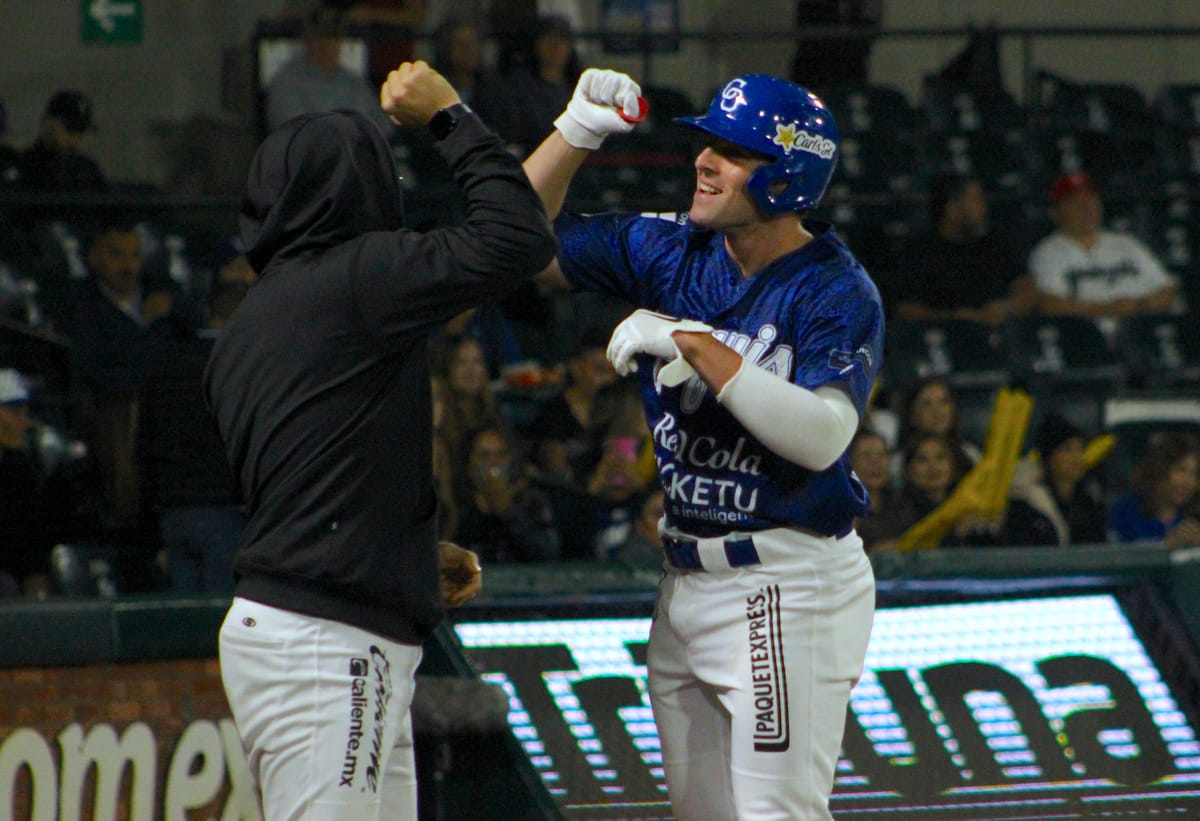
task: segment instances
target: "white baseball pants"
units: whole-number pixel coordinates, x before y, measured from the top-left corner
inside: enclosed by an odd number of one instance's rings
[[[730,568],[719,539],[698,540],[704,570],[679,570],[668,566],[660,590],[648,646],[649,687],[671,802],[677,821],[822,821],[832,818],[828,807],[851,689],[862,671],[874,614],[875,588],[873,572],[857,534],[825,538],[785,529],[751,533],[761,564]]]
[[[417,784],[410,713],[415,673],[423,652],[419,646],[397,643],[348,625],[278,609],[236,597],[219,632],[219,653],[223,685],[261,798],[265,821],[414,821],[417,817]]]

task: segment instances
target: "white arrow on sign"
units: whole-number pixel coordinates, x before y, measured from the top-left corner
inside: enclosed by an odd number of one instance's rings
[[[89,7],[89,14],[105,32],[112,33],[116,27],[115,17],[130,17],[135,15],[137,11],[136,4],[129,2],[113,2],[113,0],[94,0]]]

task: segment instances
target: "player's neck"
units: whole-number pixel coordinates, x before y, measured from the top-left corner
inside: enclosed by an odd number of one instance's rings
[[[777,259],[806,245],[813,237],[793,215],[785,215],[773,219],[758,221],[748,225],[727,229],[723,232],[726,249],[740,269],[744,278],[752,277]]]

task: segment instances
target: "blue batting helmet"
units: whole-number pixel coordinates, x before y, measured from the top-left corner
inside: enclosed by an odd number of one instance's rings
[[[731,79],[717,92],[705,116],[676,118],[676,122],[701,130],[773,160],[754,171],[747,183],[747,191],[761,211],[773,214],[811,210],[819,204],[835,168],[840,145],[840,136],[831,112],[819,98],[803,87],[771,75],[749,74]]]

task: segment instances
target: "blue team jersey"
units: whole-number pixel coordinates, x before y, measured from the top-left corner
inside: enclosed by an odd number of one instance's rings
[[[603,291],[643,307],[678,317],[702,320],[713,327],[715,337],[756,365],[810,390],[829,384],[843,389],[852,399],[862,419],[881,360],[884,324],[877,287],[829,225],[805,222],[814,239],[746,280],[727,252],[721,234],[695,227],[672,215],[614,214],[583,218],[568,215],[559,220],[560,265],[574,289]],[[700,537],[777,527],[800,527],[828,535],[847,533],[855,517],[867,511],[867,491],[850,469],[848,453],[823,472],[810,471],[777,455],[748,433],[696,376],[676,388],[656,388],[653,357],[638,356],[638,376],[665,496],[668,523]]]

